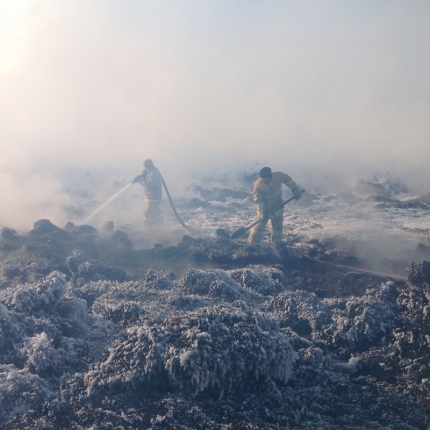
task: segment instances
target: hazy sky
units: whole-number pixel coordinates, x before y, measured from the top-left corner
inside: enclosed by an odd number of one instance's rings
[[[286,0],[163,0],[1,0],[0,5],[0,195],[3,209],[0,226],[14,217],[4,215],[6,202],[12,215],[29,199],[68,203],[54,170],[78,168],[128,167],[131,178],[140,171],[143,158],[154,158],[169,180],[183,176],[190,170],[231,168],[258,161],[302,178],[311,172],[368,174],[386,169],[411,173],[419,171],[427,182],[430,150],[430,2],[413,0],[290,1]]]

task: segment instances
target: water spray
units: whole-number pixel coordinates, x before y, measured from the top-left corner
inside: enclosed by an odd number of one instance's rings
[[[182,226],[191,233],[195,234],[196,232],[185,224],[177,212],[170,194],[166,184],[159,170],[156,169],[160,176],[162,184],[164,188],[169,201],[171,207],[177,219]],[[86,218],[81,222],[84,224],[87,222],[95,215],[104,208],[121,194],[129,187],[133,184],[129,183],[123,188],[119,191],[101,206],[92,213]]]
[[[115,199],[129,187],[133,184],[131,183],[129,183],[123,188],[119,191],[101,206],[97,209],[85,219],[84,219],[82,223],[84,224],[88,221],[96,214],[100,211]]]

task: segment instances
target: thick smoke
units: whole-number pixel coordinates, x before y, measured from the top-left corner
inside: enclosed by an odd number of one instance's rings
[[[94,198],[102,200],[118,191],[119,187],[111,186],[112,172],[128,181],[141,171],[141,160],[150,157],[157,161],[173,191],[178,194],[191,179],[189,173],[223,170],[239,170],[250,163],[262,163],[287,172],[302,182],[348,185],[359,177],[391,171],[400,176],[419,192],[428,192],[428,144],[430,135],[429,30],[430,5],[423,1],[370,3],[260,2],[135,2],[77,1],[65,4],[54,0],[30,0],[17,3],[10,0],[0,4],[0,44],[2,48],[0,92],[1,155],[0,197],[3,207],[0,224],[22,228],[43,215],[60,224],[71,216],[60,209],[70,203],[69,184],[63,172],[88,172],[101,178],[97,187],[89,182],[87,192],[94,192]]]

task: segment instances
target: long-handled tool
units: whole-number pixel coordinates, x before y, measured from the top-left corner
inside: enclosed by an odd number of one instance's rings
[[[236,231],[231,235],[230,239],[235,239],[243,235],[244,234],[253,227],[262,221],[267,218],[263,218],[258,220],[249,226],[247,227],[242,227]],[[272,212],[275,212],[280,209],[287,204],[292,201],[295,197],[294,196],[289,199],[281,204],[278,208],[277,208]],[[302,193],[306,190],[302,190],[301,193]]]

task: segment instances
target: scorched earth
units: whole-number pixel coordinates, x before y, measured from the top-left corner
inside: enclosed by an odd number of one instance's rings
[[[283,242],[248,245],[244,238],[233,241],[214,235],[218,227],[231,232],[254,221],[255,211],[247,185],[239,189],[190,187],[190,197],[176,201],[178,211],[195,234],[180,230],[164,206],[166,226],[162,233],[151,233],[129,223],[111,229],[70,222],[62,228],[45,219],[36,221],[32,230],[23,233],[4,226],[0,231],[0,420],[1,429],[391,429],[428,429],[430,408],[430,305],[429,196],[414,196],[398,185],[380,178],[360,181],[353,189],[332,194],[308,188],[302,199],[287,206]]]

